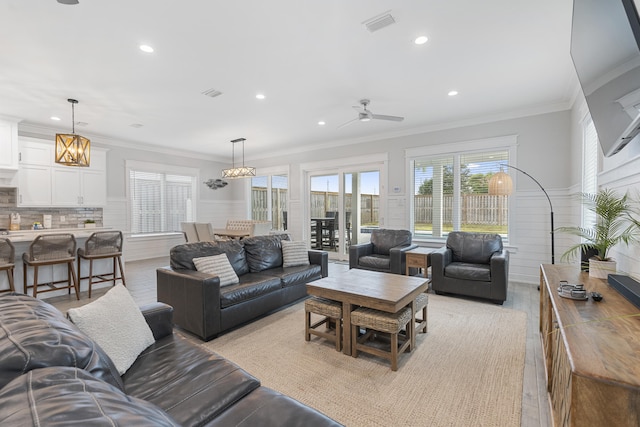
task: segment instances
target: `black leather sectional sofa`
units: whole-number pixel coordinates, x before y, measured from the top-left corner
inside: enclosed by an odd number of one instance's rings
[[[174,307],[174,320],[177,325],[206,341],[214,338],[221,333],[306,296],[306,283],[328,276],[328,252],[308,250],[309,265],[301,266],[283,267],[282,240],[290,240],[287,234],[248,237],[244,239],[218,242],[195,242],[176,246],[170,250],[170,266],[157,269],[157,299]],[[239,284],[221,287],[218,276],[197,272],[192,258],[226,254],[239,279]]]
[[[98,345],[71,323],[54,306],[22,294],[6,294],[0,297],[0,425],[5,426],[201,426],[338,426],[335,422],[317,411],[273,390],[261,386],[259,381],[233,363],[194,344],[172,331],[172,307],[156,302],[143,309],[143,314],[153,333],[156,342],[143,351],[123,376],[119,375],[111,360]]]

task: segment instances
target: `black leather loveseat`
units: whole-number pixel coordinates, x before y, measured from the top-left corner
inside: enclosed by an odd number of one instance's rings
[[[142,352],[130,368],[120,377],[112,361],[100,347],[52,306],[40,300],[22,294],[6,294],[0,297],[0,425],[5,426],[226,426],[333,426],[340,425],[319,412],[273,390],[261,386],[259,381],[231,362],[172,332],[172,307],[156,302],[142,310],[156,342]]]
[[[328,252],[309,250],[308,255],[309,265],[283,267],[282,240],[290,240],[287,234],[247,237],[241,240],[187,243],[172,248],[170,252],[170,266],[157,269],[157,299],[174,307],[174,320],[177,325],[206,341],[214,338],[221,333],[306,296],[306,283],[328,276]],[[218,276],[197,271],[193,262],[193,258],[225,254],[239,279],[239,284],[221,287]]]

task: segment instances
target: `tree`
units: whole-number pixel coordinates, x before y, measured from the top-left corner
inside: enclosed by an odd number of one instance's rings
[[[453,169],[452,165],[445,165],[443,168],[443,194],[453,194],[453,186],[454,182]],[[470,172],[467,165],[461,165],[461,188],[463,193],[467,193],[472,192],[469,186]],[[425,179],[418,189],[418,194],[424,195],[433,194],[433,178],[429,179]]]

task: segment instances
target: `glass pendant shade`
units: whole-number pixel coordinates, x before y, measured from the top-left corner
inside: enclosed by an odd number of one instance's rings
[[[79,102],[73,98],[67,100],[72,106],[72,134],[56,134],[55,147],[55,162],[62,165],[71,166],[90,167],[90,140],[84,137],[75,134],[75,115],[74,106]]]
[[[513,190],[513,183],[511,177],[507,174],[501,171],[491,177],[489,181],[489,195],[511,195]]]
[[[239,178],[252,177],[256,176],[256,168],[252,167],[248,167],[244,165],[244,144],[245,138],[240,138],[231,141],[233,145],[232,152],[232,168],[222,170],[222,178],[232,179]],[[235,167],[235,144],[238,142],[242,142],[242,147],[243,151],[242,158],[242,167]]]

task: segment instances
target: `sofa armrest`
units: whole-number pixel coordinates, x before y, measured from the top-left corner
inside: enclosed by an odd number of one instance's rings
[[[160,302],[150,303],[139,308],[153,333],[154,338],[156,341],[173,333],[173,308],[169,305]]]
[[[390,264],[390,271],[391,273],[404,275],[406,272],[406,252],[413,249],[419,247],[415,244],[407,245],[394,247],[389,250]]]
[[[328,252],[324,251],[316,250],[309,250],[308,252],[309,256],[309,260],[310,264],[315,264],[321,266],[321,274],[323,278],[328,276]]]
[[[501,252],[493,254],[490,260],[491,282],[492,280],[491,291],[491,300],[504,301],[506,298],[508,283],[509,253],[505,248]]]
[[[200,272],[186,269],[175,270],[169,267],[157,268],[157,300],[172,306],[174,310],[174,320],[175,324],[207,341],[216,337],[221,330],[220,297],[220,277]]]
[[[432,252],[430,256],[431,260],[432,276],[432,286],[434,290],[438,290],[443,286],[444,280],[444,271],[446,266],[452,262],[452,251],[445,246],[438,249]]]
[[[364,244],[352,245],[349,248],[349,269],[356,268],[359,264],[359,258],[367,255],[371,255],[373,252],[373,244],[369,243],[362,243]]]

